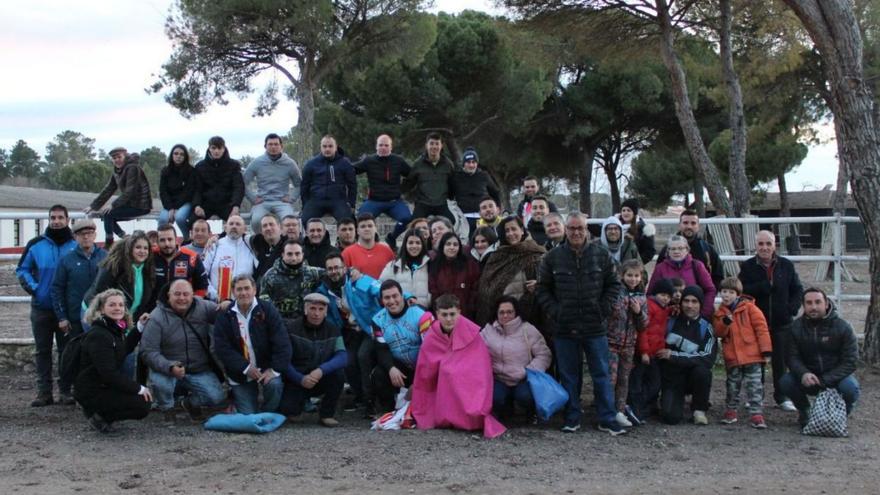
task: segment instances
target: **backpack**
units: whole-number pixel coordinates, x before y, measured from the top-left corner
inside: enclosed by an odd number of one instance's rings
[[[78,375],[80,371],[80,367],[82,350],[82,346],[87,332],[83,332],[71,339],[67,342],[60,358],[59,367],[59,375],[69,377],[74,380]]]

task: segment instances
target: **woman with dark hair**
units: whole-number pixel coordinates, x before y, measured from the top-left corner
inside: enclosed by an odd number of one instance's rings
[[[172,221],[176,223],[184,239],[189,239],[189,227],[187,222],[192,210],[192,199],[194,190],[191,183],[193,168],[187,148],[181,144],[176,144],[172,148],[168,158],[168,163],[160,172],[159,194],[162,205],[158,220],[159,226]]]
[[[497,244],[498,236],[494,227],[485,226],[477,228],[472,238],[472,247],[469,254],[480,264],[481,268],[483,268],[491,255],[497,248]]]
[[[444,294],[454,294],[460,302],[461,313],[472,319],[477,303],[477,287],[480,277],[480,268],[476,261],[464,252],[462,240],[453,232],[447,232],[442,236],[437,244],[438,248],[436,256],[428,263],[429,283],[429,291],[433,300]]]
[[[478,299],[481,303],[478,308],[475,322],[480,325],[484,325],[494,320],[491,302],[501,295],[510,295],[517,299],[521,310],[521,314],[525,320],[532,320],[532,309],[538,268],[541,258],[546,251],[529,237],[521,218],[514,216],[508,216],[496,227],[499,240],[499,246],[486,263],[481,273]]]
[[[621,210],[618,218],[622,225],[623,234],[634,241],[643,264],[648,264],[656,254],[654,234],[655,236],[655,227],[651,224],[646,223],[643,218],[638,215],[640,206],[638,200],[634,198],[627,198],[621,205]]]
[[[551,364],[552,354],[543,337],[534,326],[522,320],[518,311],[518,300],[512,296],[506,295],[499,298],[493,308],[496,318],[494,322],[485,326],[480,333],[487,346],[491,359],[494,379],[493,396],[493,410],[496,417],[511,415],[515,402],[530,413],[527,417],[531,419],[531,414],[534,410],[534,402],[526,377],[526,368],[544,372]]]
[[[89,304],[95,295],[111,288],[120,290],[125,296],[126,307],[135,321],[145,320],[156,304],[155,275],[149,239],[142,231],[136,231],[121,242],[115,243],[102,263],[95,281],[84,297],[84,305]]]
[[[429,288],[429,283],[427,245],[419,232],[415,230],[408,230],[404,233],[402,242],[396,259],[389,262],[385,267],[379,277],[381,281],[394,280],[398,282],[402,288],[402,294],[407,292],[417,299],[419,305],[428,308],[431,300],[431,294]]]

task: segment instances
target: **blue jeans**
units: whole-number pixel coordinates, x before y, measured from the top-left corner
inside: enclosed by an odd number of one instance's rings
[[[311,199],[303,206],[303,210],[301,215],[302,223],[306,224],[309,219],[316,218],[320,218],[329,213],[334,217],[337,223],[344,219],[353,217],[352,209],[347,203],[345,199]]]
[[[283,201],[264,201],[256,205],[253,205],[251,211],[251,228],[254,233],[261,233],[261,221],[264,216],[270,213],[274,214],[279,219],[279,225],[282,218],[289,215],[294,215],[294,210],[291,204]]]
[[[525,380],[514,386],[507,385],[495,379],[493,386],[493,410],[496,414],[504,411],[510,404],[512,399],[518,405],[524,409],[529,411],[534,410],[534,401],[527,381]]]
[[[210,371],[198,373],[187,373],[182,379],[150,370],[150,377],[151,386],[157,408],[162,411],[171,410],[174,406],[174,392],[178,386],[190,392],[191,402],[197,406],[217,406],[222,404],[226,398],[222,385],[216,375]]]
[[[379,201],[367,199],[362,204],[357,214],[366,213],[371,213],[376,220],[383,213],[397,221],[394,230],[390,235],[394,240],[405,230],[412,217],[411,213],[407,204],[401,199],[390,201]]]
[[[557,370],[559,374],[561,384],[569,394],[569,400],[565,407],[565,425],[579,425],[583,415],[580,397],[583,384],[583,357],[586,353],[588,366],[593,383],[594,402],[596,406],[600,424],[610,424],[615,420],[614,397],[609,374],[609,350],[606,335],[592,337],[561,337],[557,336],[554,340],[557,362]]]
[[[192,211],[192,207],[191,203],[185,203],[185,204],[176,209],[173,221],[177,224],[182,236],[186,239],[189,239],[189,229],[188,220]],[[158,219],[158,225],[169,223],[169,211],[163,208],[160,212]]]
[[[150,213],[150,209],[144,209],[127,206],[121,206],[113,208],[103,215],[102,219],[104,224],[105,235],[106,239],[113,239],[115,233],[119,237],[123,237],[126,235],[117,222],[130,220]]]
[[[282,396],[284,385],[280,376],[273,379],[267,384],[262,386],[263,394],[263,407],[259,408],[258,396],[260,385],[255,381],[251,381],[243,384],[231,386],[235,408],[238,413],[247,414],[253,414],[259,412],[273,412],[277,411]]]
[[[799,411],[805,412],[811,406],[807,395],[817,395],[823,388],[816,386],[804,387],[798,377],[794,374],[790,372],[784,375],[780,381],[780,386],[785,395],[790,398]],[[860,386],[855,376],[851,374],[839,382],[835,388],[841,395],[846,405],[847,414],[850,414],[860,396]]]

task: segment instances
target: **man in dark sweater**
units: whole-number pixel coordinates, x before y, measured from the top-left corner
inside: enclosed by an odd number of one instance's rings
[[[442,215],[454,223],[455,219],[449,210],[446,201],[451,198],[451,182],[454,171],[453,163],[441,153],[443,145],[441,136],[435,132],[427,135],[425,147],[425,152],[414,164],[404,184],[405,190],[414,189],[415,199],[415,206],[412,214],[413,218],[426,218],[432,215]]]
[[[376,154],[368,156],[353,164],[356,174],[366,173],[368,184],[368,196],[358,211],[358,215],[367,212],[372,214],[376,219],[383,213],[391,217],[397,222],[394,231],[389,234],[386,241],[389,245],[393,246],[397,238],[405,229],[412,217],[409,207],[401,197],[401,181],[410,174],[411,167],[402,156],[392,153],[392,138],[386,134],[377,137],[376,148]]]
[[[456,170],[452,177],[452,193],[456,200],[459,207],[467,219],[470,228],[470,232],[474,232],[477,222],[480,217],[480,201],[487,196],[493,198],[497,204],[501,204],[500,197],[500,192],[495,182],[487,172],[479,167],[479,158],[475,148],[467,148],[464,152],[462,160],[462,168]]]

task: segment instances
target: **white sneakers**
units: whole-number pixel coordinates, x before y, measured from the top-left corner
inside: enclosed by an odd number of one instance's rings
[[[798,410],[797,409],[791,400],[786,400],[782,402],[779,406],[783,411],[790,412],[795,412]]]
[[[693,421],[695,425],[708,425],[708,419],[706,415],[705,411],[697,410],[693,412]]]
[[[632,427],[633,425],[626,416],[623,412],[618,412],[616,415],[615,420],[620,426],[625,427]]]

